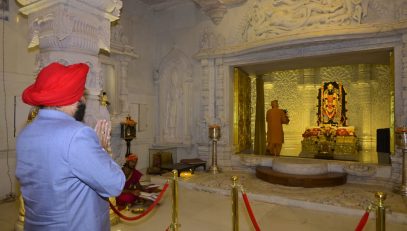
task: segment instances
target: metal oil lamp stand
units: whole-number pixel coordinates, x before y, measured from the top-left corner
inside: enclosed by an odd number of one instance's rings
[[[209,137],[212,141],[212,164],[210,168],[209,167],[209,172],[213,173],[211,174],[216,174],[221,172],[221,170],[217,165],[217,142],[221,136],[220,133],[220,127],[217,125],[211,125],[213,126],[209,126]]]
[[[397,188],[396,189],[397,192],[403,196],[407,196],[407,168],[406,170],[407,165],[406,161],[407,161],[406,155],[407,145],[407,131],[397,132],[396,130],[396,145],[400,148],[402,149],[402,157],[403,155],[402,162],[402,168],[401,166],[402,177],[401,186],[400,186]]]
[[[127,116],[125,121],[120,123],[121,127],[121,132],[120,137],[126,141],[126,146],[127,148],[125,156],[126,158],[131,152],[130,148],[131,146],[131,142],[135,137],[136,139],[136,126],[137,122],[132,119],[129,114],[129,116]]]

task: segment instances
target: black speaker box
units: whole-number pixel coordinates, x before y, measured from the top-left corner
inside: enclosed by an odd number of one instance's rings
[[[377,152],[386,153],[390,153],[390,128],[380,128],[382,129],[377,129],[376,136],[376,141],[377,139],[376,146],[376,150]]]

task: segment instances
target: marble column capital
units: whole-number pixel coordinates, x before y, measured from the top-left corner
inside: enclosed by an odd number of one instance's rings
[[[91,55],[97,55],[100,49],[110,51],[110,22],[117,20],[119,15],[116,11],[121,8],[121,1],[117,0],[100,0],[102,1],[92,0],[87,1],[81,0],[38,0],[36,1],[20,0],[23,7],[19,9],[21,13],[28,15],[29,31],[29,43],[28,48],[38,47],[43,50],[68,50],[74,52],[80,51],[82,53],[86,52]]]
[[[61,3],[65,5],[72,6],[85,11],[89,11],[89,13],[94,13],[97,11],[103,12],[103,16],[107,18],[111,21],[115,21],[119,18],[120,14],[120,10],[123,4],[121,0],[17,0],[17,2],[23,6],[20,10],[21,13],[28,15],[44,9]]]

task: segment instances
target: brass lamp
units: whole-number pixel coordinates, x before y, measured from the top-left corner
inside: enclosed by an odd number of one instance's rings
[[[127,116],[125,121],[120,123],[121,127],[121,138],[125,140],[126,141],[127,149],[126,153],[126,157],[131,154],[130,149],[132,139],[136,138],[136,121],[133,120],[130,116]]]
[[[212,141],[212,165],[209,170],[212,174],[216,174],[220,173],[221,169],[218,167],[217,162],[217,141],[220,139],[221,135],[220,130],[220,126],[216,124],[212,124],[211,126],[210,124],[208,131],[209,135],[208,135],[209,137]]]

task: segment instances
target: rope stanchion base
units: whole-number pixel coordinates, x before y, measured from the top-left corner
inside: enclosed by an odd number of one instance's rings
[[[152,209],[159,203],[159,202],[167,189],[169,185],[168,182],[164,185],[164,186],[162,191],[160,193],[156,200],[142,213],[134,217],[130,217],[123,215],[109,200],[110,207],[119,217],[125,220],[132,221],[137,220],[143,217],[153,210]]]

